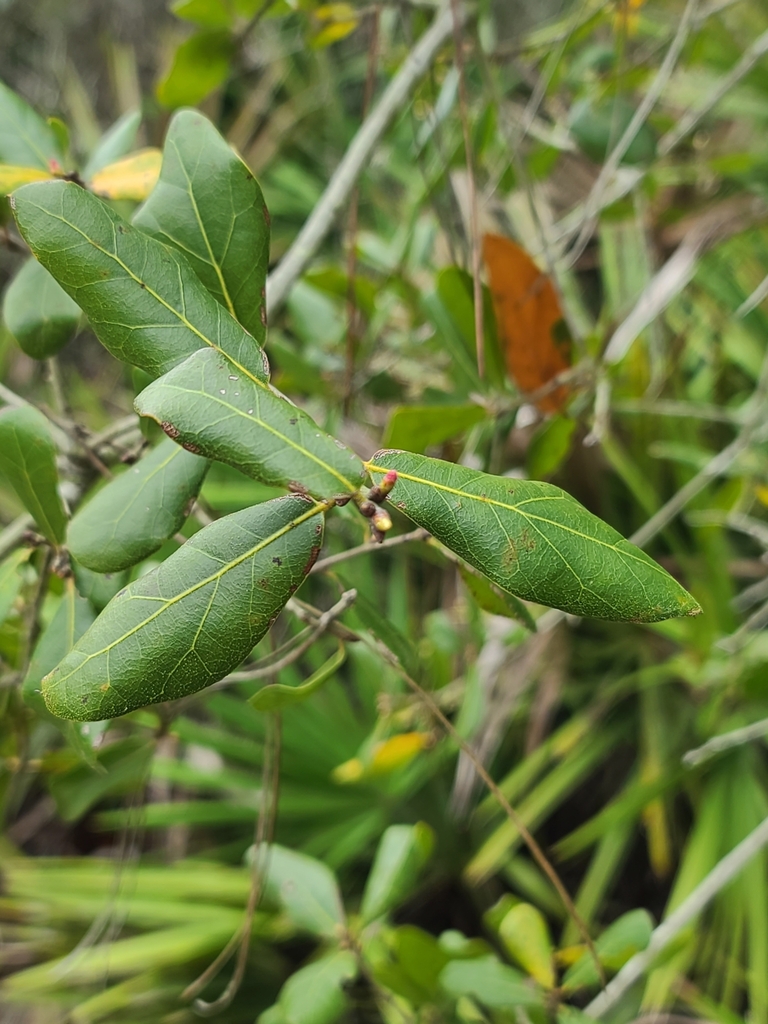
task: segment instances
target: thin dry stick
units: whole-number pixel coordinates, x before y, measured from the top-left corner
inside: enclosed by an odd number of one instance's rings
[[[478,374],[482,381],[485,377],[485,362],[482,283],[480,275],[481,269],[478,204],[469,120],[468,101],[463,53],[463,43],[462,30],[463,16],[460,0],[451,0],[456,65],[458,72],[459,109],[464,144],[467,175],[472,263],[475,336]]]
[[[428,531],[421,528],[417,528],[410,532],[387,539],[380,543],[368,542],[320,560],[315,564],[310,572],[312,574],[324,571],[338,564],[360,555],[388,549],[413,541],[422,541],[428,539],[430,535]]]
[[[477,773],[509,819],[514,824],[538,865],[545,874],[559,895],[568,913],[576,925],[592,956],[602,984],[606,984],[605,974],[592,939],[584,921],[559,877],[536,840],[470,745],[460,735],[430,694],[411,678],[387,648],[379,647],[385,654],[389,662],[398,672],[411,689],[427,707],[472,763]]]
[[[356,271],[356,257],[359,205],[359,187],[356,183],[350,202],[348,227],[347,290],[347,309],[348,315],[346,347],[346,361],[343,406],[346,414],[349,410],[353,389],[355,365],[359,336],[358,332],[360,315],[357,304],[355,283]],[[361,118],[365,120],[372,100],[378,61],[379,31],[380,14],[377,6],[373,13],[366,79]]]
[[[764,738],[768,733],[768,717],[747,726],[713,737],[700,746],[685,753],[682,759],[683,763],[688,766],[695,766],[726,750],[743,745],[756,739]]]
[[[749,862],[768,842],[768,817],[747,836],[747,837],[725,856],[667,919],[655,929],[645,950],[632,957],[605,988],[582,1012],[597,1019],[614,1007],[631,986],[650,968],[654,960],[707,905]]]
[[[768,50],[768,30],[756,39],[733,68],[707,96],[697,108],[686,113],[674,127],[661,138],[658,147],[659,155],[665,156],[686,136],[693,130],[696,126],[745,75],[749,73],[758,61]]]
[[[281,743],[281,723],[280,714],[269,715],[270,723],[268,741],[265,745],[262,784],[262,801],[255,830],[251,888],[242,926],[214,961],[182,994],[181,999],[192,999],[214,978],[237,950],[237,958],[232,977],[221,996],[210,1003],[195,997],[194,1010],[202,1016],[212,1016],[229,1006],[240,987],[245,973],[254,917],[261,896],[266,875],[269,846],[273,838],[277,809],[279,786],[279,770]]]
[[[321,615],[308,637],[293,650],[280,659],[265,666],[232,673],[226,677],[225,682],[229,683],[253,681],[270,676],[298,660],[313,643],[328,630],[333,621],[341,615],[353,604],[357,597],[357,591],[352,589],[344,592],[337,603]]]
[[[688,0],[674,37],[662,63],[651,85],[619,141],[604,163],[599,175],[586,201],[582,225],[569,257],[572,265],[581,254],[591,235],[594,218],[600,207],[602,195],[618,168],[622,159],[666,86],[676,65],[679,56],[694,21],[698,0]]]
[[[282,305],[294,283],[303,272],[332,226],[338,212],[346,202],[351,188],[362,172],[373,150],[394,116],[401,111],[410,98],[413,87],[426,71],[440,48],[451,34],[453,22],[450,6],[444,6],[437,15],[432,25],[421,37],[383,93],[377,104],[363,123],[331,178],[321,198],[281,262],[267,280],[267,303],[271,314]]]

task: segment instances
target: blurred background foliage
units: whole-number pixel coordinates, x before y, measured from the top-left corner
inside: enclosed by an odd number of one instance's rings
[[[271,319],[267,346],[277,385],[366,458],[381,444],[410,448],[499,474],[553,480],[627,536],[635,534],[700,600],[704,615],[645,627],[566,619],[531,608],[540,630],[531,635],[498,596],[422,540],[361,556],[310,577],[301,599],[326,608],[353,585],[359,598],[342,619],[348,658],[320,694],[283,714],[274,870],[292,873],[294,901],[266,887],[241,988],[220,1020],[330,1024],[335,1020],[574,1021],[600,985],[580,934],[511,822],[478,783],[472,765],[374,647],[384,642],[455,723],[551,858],[595,940],[608,976],[646,944],[651,931],[768,812],[768,774],[761,724],[768,716],[768,316],[768,193],[768,10],[761,0],[480,1],[470,9],[458,52],[449,38],[380,142],[322,249]],[[241,682],[81,731],[24,704],[19,685],[45,658],[36,644],[64,599],[62,583],[41,594],[39,553],[26,543],[27,522],[11,489],[0,485],[0,804],[5,825],[0,847],[0,1016],[9,1023],[194,1021],[180,995],[239,929],[251,881],[246,858],[261,800],[269,723],[243,700],[257,685]],[[272,219],[272,266],[287,252],[371,106],[436,14],[431,0],[318,4],[311,0],[109,0],[0,0],[0,66],[4,82],[54,123],[73,164],[86,165],[107,128],[123,117],[138,132],[125,149],[160,146],[172,110],[197,104],[258,175]],[[612,1010],[610,1019],[768,1020],[768,862],[761,852]],[[113,468],[136,457],[146,439],[130,407],[143,382],[107,355],[72,311],[57,357],[37,362],[0,326],[2,382],[68,424]],[[200,508],[215,517],[271,496],[273,491],[216,464],[204,483]],[[471,269],[484,233],[514,239],[525,252],[485,245],[484,374],[476,362]],[[300,684],[333,655],[338,641],[329,635],[278,674],[282,683]],[[25,255],[4,205],[0,244],[0,285],[13,279]],[[98,611],[125,580],[79,570],[77,590]],[[329,554],[366,540],[352,515],[329,523]],[[258,659],[295,637],[302,623],[287,612],[252,657]],[[530,256],[554,283],[548,308],[538,302],[543,276],[520,292]],[[682,756],[715,737],[754,724],[752,730],[684,762]],[[556,345],[565,371],[553,387],[541,353]],[[98,473],[82,458],[66,470],[82,491]],[[133,572],[144,572],[184,540],[178,537]],[[463,75],[471,165],[462,134]],[[136,200],[113,199],[127,216]]]

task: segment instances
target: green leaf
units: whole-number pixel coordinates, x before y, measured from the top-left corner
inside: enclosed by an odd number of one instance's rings
[[[9,164],[38,167],[45,170],[50,170],[50,160],[61,162],[63,158],[55,134],[50,125],[16,94],[0,81],[0,161]]]
[[[502,588],[523,599],[557,607],[576,615],[642,622],[700,613],[699,605],[684,588],[650,558],[561,489],[551,484],[498,477],[412,453],[386,450],[375,454],[368,467],[374,479],[391,469],[397,470],[398,479],[390,499],[401,511]]]
[[[196,106],[225,81],[229,74],[231,60],[234,53],[234,43],[229,32],[225,30],[214,30],[197,33],[182,43],[176,50],[170,71],[158,85],[156,92],[158,100],[166,107],[173,109],[183,106]]]
[[[67,537],[68,548],[79,563],[99,573],[116,572],[134,565],[154,552],[180,529],[199,490],[208,467],[208,462],[184,450],[167,438],[131,467],[99,490],[76,514],[70,522]]]
[[[547,478],[557,471],[569,452],[576,424],[575,420],[562,416],[553,416],[535,433],[527,453],[527,469],[529,478],[540,480]]]
[[[470,427],[486,418],[487,412],[478,405],[397,406],[389,417],[382,443],[387,447],[397,447],[406,443],[410,450],[422,453],[429,447],[443,442],[461,434]]]
[[[439,980],[441,972],[451,958],[449,954],[432,935],[413,925],[404,925],[391,932],[391,951],[387,960],[376,965],[375,978],[381,984],[418,1007],[428,1003],[434,1003],[439,987]]]
[[[124,588],[129,581],[130,572],[126,571],[115,573],[97,573],[80,565],[75,561],[72,566],[76,585],[79,594],[91,603],[97,612],[101,612],[118,592]]]
[[[265,686],[249,699],[249,703],[257,710],[263,712],[272,712],[281,711],[286,707],[304,702],[318,690],[328,679],[332,677],[345,660],[346,652],[344,646],[340,643],[337,652],[333,655],[303,684],[296,686],[290,686],[282,684],[273,684]]]
[[[470,593],[480,607],[491,614],[500,615],[517,620],[532,632],[536,632],[536,624],[527,607],[517,598],[496,588],[484,577],[478,575],[466,565],[458,564],[459,572],[464,583]]]
[[[133,151],[142,117],[141,111],[137,110],[128,112],[122,116],[106,131],[93,150],[82,172],[82,176],[85,181],[89,181],[94,174]]]
[[[22,686],[22,697],[28,705],[44,715],[48,713],[43,700],[41,686],[43,677],[57,665],[92,624],[96,616],[90,602],[77,593],[73,579],[68,579],[65,584],[65,592],[51,622],[43,632],[36,644],[30,664]]]
[[[618,971],[632,956],[646,948],[653,932],[653,922],[649,913],[643,909],[637,909],[624,914],[610,925],[597,940],[595,944],[596,951],[603,966],[612,971]],[[568,991],[600,984],[600,980],[591,954],[586,950],[581,958],[568,970],[563,979],[563,985]]]
[[[11,197],[18,227],[34,254],[86,314],[97,336],[114,356],[143,369],[153,377],[162,374],[202,346],[223,350],[250,375],[263,381],[269,377],[266,357],[253,338],[220,306],[200,282],[184,256],[123,221],[107,204],[72,182],[52,181],[26,185]]]
[[[232,4],[226,0],[174,0],[171,6],[172,13],[178,18],[189,21],[205,28],[230,28],[233,19]]]
[[[67,771],[54,774],[49,783],[49,789],[56,803],[58,813],[64,821],[76,821],[108,794],[137,793],[146,781],[156,747],[154,741],[138,736],[132,736],[107,745],[97,753],[94,767],[79,760]]]
[[[618,96],[612,96],[596,104],[587,99],[578,102],[572,107],[569,120],[571,133],[584,153],[598,163],[602,163],[620,139],[635,113],[635,108],[626,100]],[[640,127],[622,159],[622,163],[633,164],[650,163],[656,155],[656,134],[646,121]]]
[[[63,543],[66,531],[67,516],[57,489],[56,449],[45,416],[32,406],[4,409],[0,414],[0,468],[45,537],[56,546]]]
[[[434,846],[434,834],[431,828],[422,821],[414,825],[395,825],[388,827],[380,841],[372,867],[367,880],[361,907],[361,916],[366,923],[381,916],[397,906],[411,891]]]
[[[43,695],[50,711],[60,717],[81,720],[105,720],[149,704],[189,695],[220,679],[240,663],[258,641],[306,575],[321,547],[325,506],[312,503],[300,496],[286,496],[220,519],[193,536],[187,543],[156,568],[120,591],[70,653],[43,681]]]
[[[491,1009],[511,1009],[517,1006],[541,1006],[541,997],[526,984],[522,974],[508,965],[501,963],[494,954],[465,960],[453,960],[446,965],[440,976],[440,985],[446,993],[454,998],[462,996],[472,996]]]
[[[316,935],[336,939],[340,936],[346,921],[337,881],[332,871],[323,862],[273,843],[269,849],[269,858],[267,876],[265,882],[265,895],[268,900],[281,906],[296,927]]]
[[[335,950],[299,969],[290,977],[281,990],[278,1002],[282,1020],[290,1024],[333,1024],[345,1010],[347,1003],[343,988],[344,983],[353,980],[359,971],[355,954],[348,950]]]
[[[201,281],[220,303],[263,345],[266,334],[265,286],[269,260],[269,219],[261,190],[249,168],[222,137],[210,121],[197,111],[183,110],[174,115],[166,135],[160,179],[146,203],[133,218],[133,223],[147,233],[184,253]]]
[[[309,416],[277,393],[245,376],[231,362],[212,350],[201,350],[144,390],[135,401],[136,411],[157,421],[170,436],[198,454],[229,464],[263,483],[289,487],[319,497],[353,493],[358,490],[366,474],[361,460],[343,444],[321,431]]]
[[[554,987],[555,977],[553,962],[553,948],[545,918],[537,908],[528,903],[519,903],[506,913],[499,926],[499,936],[511,958],[517,961],[529,975],[546,988],[550,989]]]
[[[31,549],[22,547],[13,552],[0,563],[0,623],[4,622],[13,607],[23,582],[21,568],[29,560]]]
[[[2,315],[7,327],[25,353],[35,359],[45,359],[55,354],[71,340],[77,330],[81,315],[81,310],[44,267],[35,258],[30,258],[22,266],[6,290],[3,302]]]

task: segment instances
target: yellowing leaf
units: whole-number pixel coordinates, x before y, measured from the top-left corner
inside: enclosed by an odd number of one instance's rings
[[[522,392],[532,392],[544,386],[570,365],[570,340],[558,297],[552,282],[538,267],[524,249],[508,238],[487,233],[483,239],[483,253],[488,272],[499,336],[503,346],[508,372]],[[561,386],[541,397],[536,404],[544,412],[553,413],[561,409],[567,398],[567,389]]]
[[[51,173],[37,168],[4,164],[0,164],[0,195],[6,195],[22,185],[35,181],[47,180],[53,177]]]
[[[312,45],[316,48],[323,48],[351,34],[357,27],[359,23],[359,18],[355,10],[349,3],[331,3],[319,6],[314,13],[318,21],[325,23],[312,40]]]
[[[755,494],[759,501],[764,505],[768,506],[768,487],[763,485],[759,485],[755,487]]]
[[[552,955],[552,946],[546,921],[540,911],[529,903],[520,903],[513,907],[504,917],[499,927],[499,936],[510,955],[537,981],[547,989],[554,988],[555,978]]]
[[[396,735],[376,745],[373,750],[369,770],[370,774],[375,775],[388,774],[398,768],[406,765],[422,750],[431,742],[429,734],[417,732],[409,732]]]
[[[88,184],[92,191],[103,198],[141,201],[147,198],[158,180],[162,161],[162,152],[158,149],[148,147],[103,168],[94,175]]]

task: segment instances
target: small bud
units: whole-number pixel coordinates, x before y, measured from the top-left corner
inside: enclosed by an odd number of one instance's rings
[[[377,507],[371,500],[364,500],[357,505],[360,512],[364,517],[369,518],[373,517],[377,511]]]
[[[369,494],[369,499],[377,503],[381,503],[393,489],[397,481],[397,472],[393,470],[389,470],[384,476],[380,483],[372,488]]]
[[[372,517],[372,524],[377,530],[383,533],[389,531],[392,527],[392,521],[388,513],[384,510],[380,508],[377,508]]]

